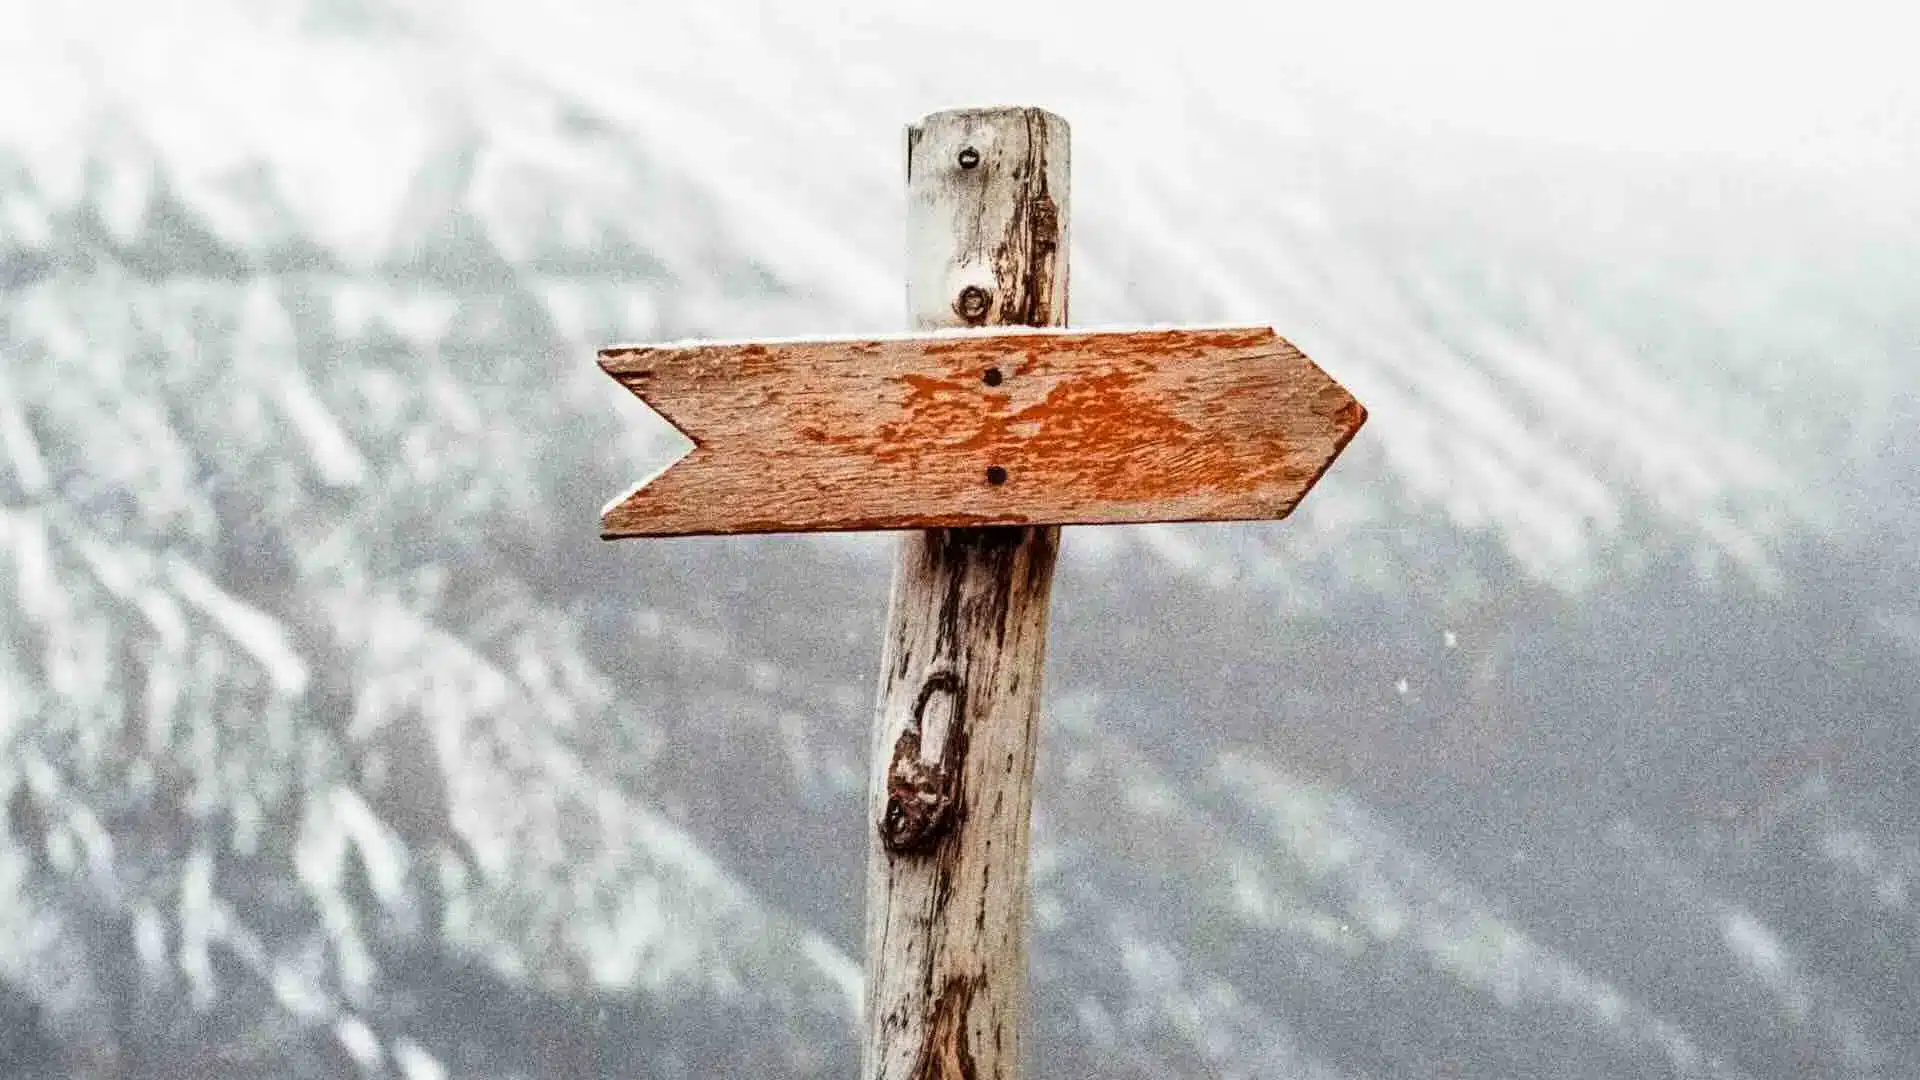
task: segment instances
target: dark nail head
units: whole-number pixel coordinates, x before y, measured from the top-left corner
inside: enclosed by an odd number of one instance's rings
[[[962,289],[954,305],[954,310],[967,322],[977,324],[985,319],[991,304],[991,296],[984,288],[970,285]]]

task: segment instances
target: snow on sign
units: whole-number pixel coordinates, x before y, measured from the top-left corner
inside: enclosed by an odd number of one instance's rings
[[[1279,519],[1290,512],[1361,426],[1366,412],[1343,388],[1270,328],[1101,330],[1000,328],[880,338],[634,346],[603,349],[600,366],[697,444],[688,455],[604,511],[604,537],[1053,524]]]

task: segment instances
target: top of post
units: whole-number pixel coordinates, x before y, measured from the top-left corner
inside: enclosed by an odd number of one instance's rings
[[[1067,324],[1069,130],[1065,120],[1039,107],[962,108],[932,113],[907,129],[907,189],[908,307],[912,325],[919,330],[995,326],[1059,326]]]
[[[950,121],[976,121],[996,119],[1009,119],[1017,116],[1037,118],[1064,134],[1069,133],[1069,127],[1065,119],[1047,109],[1035,106],[992,105],[983,106],[959,107],[931,112],[908,127],[919,128]]]
[[[930,130],[1012,130],[1030,125],[1038,127],[1046,133],[1045,144],[1056,148],[1064,162],[1072,131],[1067,121],[1057,114],[1040,107],[997,105],[990,106],[964,107],[935,111],[906,126],[909,178],[911,183],[915,150],[924,134]]]

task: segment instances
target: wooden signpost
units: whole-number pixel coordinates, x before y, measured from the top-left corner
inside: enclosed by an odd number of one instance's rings
[[[937,112],[908,130],[908,303],[915,334],[880,338],[629,346],[601,350],[601,367],[694,441],[695,450],[605,509],[604,538],[867,529],[907,529],[894,577],[872,745],[863,1077],[873,1080],[1008,1080],[1015,1075],[1024,983],[1032,783],[1049,595],[1061,524],[1280,519],[1296,506],[1366,419],[1363,407],[1308,359],[1267,327],[1067,331],[1068,128],[1062,119],[1035,108]]]

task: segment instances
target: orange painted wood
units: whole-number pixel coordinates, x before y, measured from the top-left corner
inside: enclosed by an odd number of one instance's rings
[[[1277,519],[1289,514],[1362,425],[1366,411],[1346,390],[1269,327],[1103,331],[1007,328],[869,339],[615,347],[600,351],[601,367],[696,443],[694,451],[603,512],[603,537],[922,528],[962,526]]]

